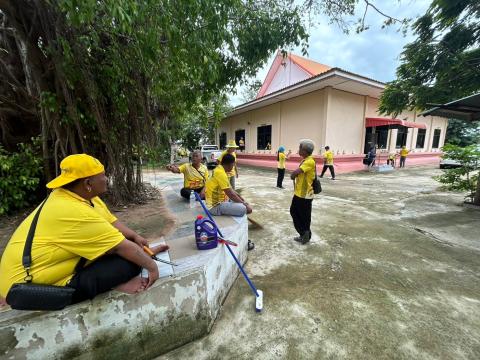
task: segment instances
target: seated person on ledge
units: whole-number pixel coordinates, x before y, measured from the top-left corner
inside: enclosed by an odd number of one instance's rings
[[[232,155],[227,153],[222,157],[221,164],[214,169],[212,177],[207,181],[205,195],[207,207],[212,215],[219,215],[242,216],[246,214],[250,214],[252,210],[251,206],[234,190],[232,188],[228,178],[227,173],[233,169],[235,162],[235,157]]]
[[[200,194],[201,199],[205,199],[205,184],[209,177],[208,169],[202,162],[201,152],[199,150],[195,150],[192,154],[192,163],[190,164],[186,163],[179,166],[172,164],[168,165],[167,169],[173,173],[182,173],[184,176],[184,187],[181,189],[180,194],[184,199],[189,199],[192,190]]]
[[[72,304],[88,299],[92,299],[98,294],[114,289],[131,294],[145,290],[155,282],[159,276],[157,264],[143,251],[142,246],[148,246],[147,240],[130,229],[111,214],[107,207],[98,196],[107,191],[107,178],[104,171],[104,166],[95,158],[85,154],[77,154],[66,157],[60,164],[61,174],[46,185],[52,190],[40,212],[32,243],[31,255],[32,261],[30,272],[33,283],[50,285],[67,286],[75,289],[72,299]],[[5,304],[5,299],[12,285],[24,282],[26,275],[22,262],[22,256],[28,232],[38,207],[17,228],[6,247],[0,262],[0,303]],[[151,249],[155,253],[167,250],[168,246],[162,245]],[[139,276],[142,267],[148,270],[148,279]]]

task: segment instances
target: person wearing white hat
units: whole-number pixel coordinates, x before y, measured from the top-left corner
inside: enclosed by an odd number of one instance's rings
[[[235,141],[236,140],[230,140],[226,146],[226,149],[217,160],[217,163],[220,164],[225,154],[230,154],[233,156],[235,160],[234,165],[231,171],[227,172],[227,175],[232,189],[235,190],[235,181],[238,177],[237,158],[236,153],[235,151],[238,147]]]

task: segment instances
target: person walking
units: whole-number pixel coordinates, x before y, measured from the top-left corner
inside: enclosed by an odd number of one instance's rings
[[[283,185],[283,181],[285,173],[285,163],[291,153],[291,150],[289,150],[288,154],[285,154],[285,150],[284,146],[280,146],[277,152],[277,162],[278,160],[277,169],[277,187],[283,189],[284,189]]]
[[[409,152],[406,148],[406,146],[402,146],[401,150],[400,151],[400,168],[404,168],[405,167],[405,163],[407,156],[409,153]]]
[[[299,166],[291,175],[291,179],[294,180],[294,194],[290,208],[290,212],[295,228],[299,235],[300,236],[294,238],[295,241],[305,244],[309,242],[311,238],[311,229],[310,231],[311,219],[312,203],[314,195],[312,183],[314,182],[316,165],[312,155],[314,148],[314,142],[308,138],[300,141],[298,153],[303,159]]]
[[[335,180],[334,161],[333,152],[331,151],[329,146],[325,146],[324,161],[322,172],[319,178],[323,178],[323,176],[327,169],[329,169],[332,177],[332,180]]]

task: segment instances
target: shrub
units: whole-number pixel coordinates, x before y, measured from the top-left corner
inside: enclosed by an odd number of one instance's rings
[[[34,140],[32,144],[24,144],[22,143],[18,145],[18,152],[8,152],[0,146],[0,215],[8,214],[15,210],[23,208],[27,206],[35,200],[35,193],[42,175],[42,160],[38,153],[38,141]]]
[[[466,192],[466,196],[472,203],[475,195],[479,178],[478,172],[480,169],[480,148],[474,144],[466,147],[461,147],[456,145],[448,144],[442,149],[444,152],[443,158],[457,161],[461,166],[457,168],[445,170],[442,175],[436,177],[434,178],[444,185],[449,190]]]

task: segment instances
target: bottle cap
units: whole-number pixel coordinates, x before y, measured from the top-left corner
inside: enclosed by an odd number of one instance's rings
[[[197,220],[203,219],[203,216],[202,215],[198,215],[197,218]]]

